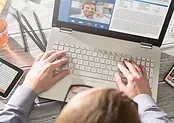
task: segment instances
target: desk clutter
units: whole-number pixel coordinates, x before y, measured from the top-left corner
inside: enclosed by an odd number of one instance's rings
[[[28,50],[27,41],[25,35],[25,31],[34,42],[41,51],[44,52],[46,51],[47,41],[45,35],[42,30],[42,26],[41,25],[38,17],[36,13],[34,12],[33,11],[33,16],[34,18],[40,33],[42,39],[40,39],[38,35],[35,32],[33,28],[27,19],[24,15],[25,14],[23,14],[17,10],[13,8],[11,9],[14,10],[9,12],[17,21],[19,23],[20,29],[21,34],[25,50],[26,53]],[[25,23],[25,24],[23,23],[24,21]],[[31,30],[28,30],[29,29]]]

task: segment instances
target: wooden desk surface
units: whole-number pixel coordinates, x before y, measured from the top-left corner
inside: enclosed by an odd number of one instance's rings
[[[8,23],[9,37],[9,42],[4,48],[0,49],[0,57],[3,58],[25,70],[25,74],[27,72],[31,66],[35,56],[36,56],[41,52],[28,36],[27,37],[28,44],[30,52],[24,52],[24,50],[21,36],[18,23],[16,21],[8,12],[10,10],[10,6],[11,6],[22,12],[28,19],[38,34],[38,30],[33,17],[32,14],[33,9],[36,12],[40,19],[41,23],[47,38],[49,34],[51,27],[52,16],[54,5],[54,0],[8,0],[7,4],[2,14],[7,18]],[[174,63],[174,44],[169,44],[171,45],[163,46],[161,48],[162,52],[161,59],[159,81],[158,102],[158,106],[166,112],[171,120],[174,121],[174,89],[167,84],[165,83],[164,78],[173,65]],[[41,122],[44,123],[49,123],[54,122],[59,112],[60,105],[61,103],[57,101],[48,100],[44,99],[37,99],[35,104],[29,116],[29,122],[32,123],[37,123]],[[167,33],[164,43],[174,42],[174,37]],[[8,99],[4,100],[0,98],[0,109],[1,111],[6,103],[7,103]],[[24,78],[23,76],[23,78],[19,84],[21,84]],[[36,1],[36,3],[32,2],[30,1]]]

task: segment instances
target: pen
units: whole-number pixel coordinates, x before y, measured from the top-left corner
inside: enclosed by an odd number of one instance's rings
[[[46,48],[47,44],[47,41],[45,36],[43,32],[42,31],[42,27],[39,21],[39,19],[35,12],[33,12],[34,17],[38,27],[40,33],[44,44]]]
[[[23,42],[25,50],[26,53],[28,51],[27,46],[26,37],[24,35],[23,29],[21,25],[19,23],[20,29],[20,30]],[[21,21],[21,19],[20,15],[18,11],[16,11],[19,21]]]
[[[35,43],[37,45],[41,51],[45,52],[46,50],[42,48],[35,38],[32,36],[28,30],[23,24],[17,17],[15,14],[10,12],[13,16],[23,28],[30,37]]]
[[[23,14],[19,12],[21,15],[21,16],[24,20],[27,25],[35,37],[42,48],[46,51],[46,47],[44,46],[39,38],[31,26],[26,18]]]

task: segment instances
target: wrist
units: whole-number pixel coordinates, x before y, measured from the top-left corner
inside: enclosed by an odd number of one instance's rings
[[[35,85],[31,82],[24,81],[23,85],[29,88],[37,94],[37,95],[41,93],[41,92],[37,87],[36,85]]]

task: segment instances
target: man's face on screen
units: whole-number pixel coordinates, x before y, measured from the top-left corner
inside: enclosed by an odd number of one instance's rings
[[[84,15],[88,18],[92,17],[94,15],[96,6],[94,5],[85,4],[83,8]]]

